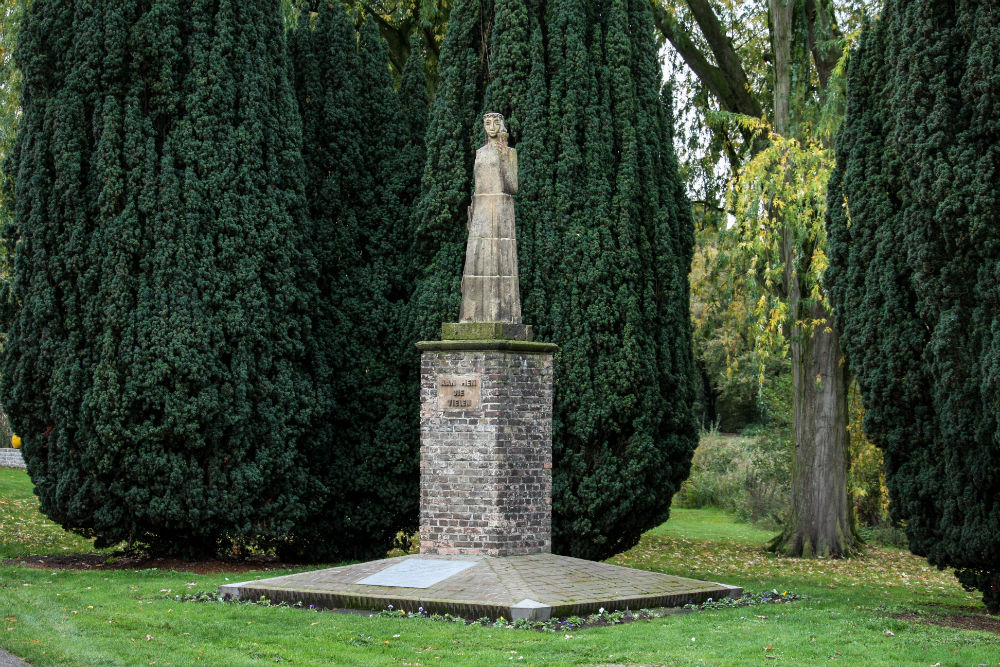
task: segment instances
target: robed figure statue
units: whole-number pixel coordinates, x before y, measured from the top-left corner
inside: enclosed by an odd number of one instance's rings
[[[461,322],[498,322],[520,324],[521,320],[515,228],[515,209],[512,195],[517,192],[517,151],[507,145],[507,131],[503,116],[498,113],[484,114],[484,127],[488,142],[477,151],[474,169],[475,189],[469,209],[467,250],[462,282]]]

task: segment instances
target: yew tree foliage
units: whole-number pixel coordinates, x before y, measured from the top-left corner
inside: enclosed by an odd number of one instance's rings
[[[414,199],[423,160],[422,137],[426,105],[426,86],[418,48],[405,69],[403,85],[408,105],[405,109],[393,88],[386,49],[372,20],[363,25],[360,36],[341,3],[318,3],[314,12],[305,4],[296,30],[290,32],[291,69],[303,125],[306,193],[309,204],[310,242],[318,260],[320,297],[315,312],[315,368],[321,408],[316,428],[302,438],[307,452],[309,518],[298,530],[291,546],[298,556],[317,558],[364,558],[384,555],[400,530],[410,533],[416,528],[418,489],[418,423],[410,405],[416,401],[416,390],[409,392],[406,358],[417,356],[402,330],[409,287],[410,202]]]
[[[440,81],[427,134],[428,156],[417,220],[418,261],[427,267],[416,297],[420,337],[436,337],[441,322],[456,319],[465,235],[465,211],[472,189],[473,151],[483,143],[481,112],[503,112],[519,154],[518,238],[524,322],[535,325],[538,338],[560,344],[556,368],[554,434],[553,544],[556,552],[601,559],[634,545],[642,532],[667,519],[671,498],[688,472],[697,437],[693,410],[694,390],[687,280],[694,237],[689,207],[677,175],[668,98],[660,99],[661,77],[649,6],[644,0],[595,1],[459,0],[454,6],[439,65]]]
[[[102,0],[83,4],[35,0],[25,15],[17,56],[24,77],[22,125],[14,157],[15,222],[4,227],[4,241],[14,253],[9,339],[2,355],[3,403],[11,412],[43,510],[62,525],[108,544],[125,539],[149,543],[160,552],[198,553],[235,541],[277,544],[303,519],[305,471],[296,444],[312,419],[315,393],[307,359],[316,265],[306,245],[298,122],[287,76],[278,1],[246,3],[229,0]]]
[[[893,514],[904,521],[911,549],[941,567],[954,567],[962,584],[982,591],[989,610],[1000,611],[1000,236],[996,216],[1000,206],[1000,114],[995,93],[1000,89],[1000,15],[992,2],[889,2],[881,19],[867,30],[852,58],[849,76],[849,107],[837,144],[838,164],[830,183],[829,268],[827,276],[850,367],[858,379],[865,403],[865,431],[883,451]]]

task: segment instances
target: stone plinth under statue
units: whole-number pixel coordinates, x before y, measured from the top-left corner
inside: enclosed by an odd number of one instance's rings
[[[426,341],[418,344],[421,354],[420,553],[504,556],[551,551],[551,485],[552,463],[551,434],[553,359],[554,345],[521,341]]]
[[[537,619],[594,612],[600,609],[632,609],[671,606],[740,594],[741,588],[571,558],[551,554],[552,420],[554,344],[533,342],[531,327],[521,322],[513,193],[517,192],[517,152],[508,146],[502,115],[489,113],[483,119],[488,142],[476,152],[474,201],[470,205],[460,321],[442,324],[442,340],[416,343],[421,352],[420,433],[420,554],[219,587],[223,595],[332,608],[428,610],[476,618],[481,616]]]
[[[545,620],[549,618],[595,613],[602,607],[607,610],[670,607],[741,595],[740,588],[546,553],[504,557],[475,556],[413,555],[220,586],[223,595],[246,600],[259,600],[262,596],[272,602],[332,609],[357,609],[380,610],[390,607],[413,612],[421,607],[430,613],[448,613],[470,619],[486,616],[493,618]],[[360,583],[393,568],[408,570],[412,574],[377,585]],[[472,564],[461,568],[448,568],[445,573],[458,572],[425,586],[443,561],[446,566],[452,561]]]

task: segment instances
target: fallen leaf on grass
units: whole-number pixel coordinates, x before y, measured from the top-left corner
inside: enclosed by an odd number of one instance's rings
[[[885,633],[886,636],[890,637],[894,636],[894,633],[892,631],[888,630],[886,630]]]

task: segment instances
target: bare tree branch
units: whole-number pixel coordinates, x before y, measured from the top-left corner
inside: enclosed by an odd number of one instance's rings
[[[720,34],[728,52],[724,59],[728,66],[728,71],[713,64],[691,39],[688,33],[662,5],[663,0],[651,0],[655,27],[674,47],[694,74],[718,101],[722,109],[731,113],[736,113],[758,118],[763,115],[763,110],[759,103],[749,94],[747,77],[731,45],[722,33],[717,17],[712,20],[704,19],[710,30],[713,25],[720,33],[714,37],[717,42]],[[766,137],[746,131],[740,131],[744,138],[752,146],[751,153],[756,154],[767,145]],[[739,163],[732,146],[727,152],[733,164]],[[713,10],[706,4],[701,9],[714,14]],[[689,6],[701,0],[689,0]],[[717,61],[722,62],[717,54],[713,51]]]
[[[690,38],[687,32],[660,3],[661,0],[651,0],[655,24],[661,35],[671,43],[694,74],[719,101],[723,108],[731,112],[744,113],[736,108],[739,106],[738,97],[721,69],[712,64],[705,55]]]
[[[396,71],[401,72],[409,55],[409,36],[414,22],[411,17],[398,26],[394,25],[387,20],[369,3],[362,1],[358,4],[365,10],[369,17],[374,18],[379,25],[381,35],[388,43],[390,60]]]
[[[686,0],[688,6],[711,49],[720,70],[728,82],[734,96],[733,107],[727,110],[754,117],[760,117],[763,113],[760,104],[750,95],[748,78],[740,60],[732,44],[726,35],[716,14],[707,0]]]
[[[841,48],[842,34],[837,25],[832,3],[822,0],[806,0],[805,7],[808,28],[809,44],[822,90],[826,89],[828,81],[842,54]]]

